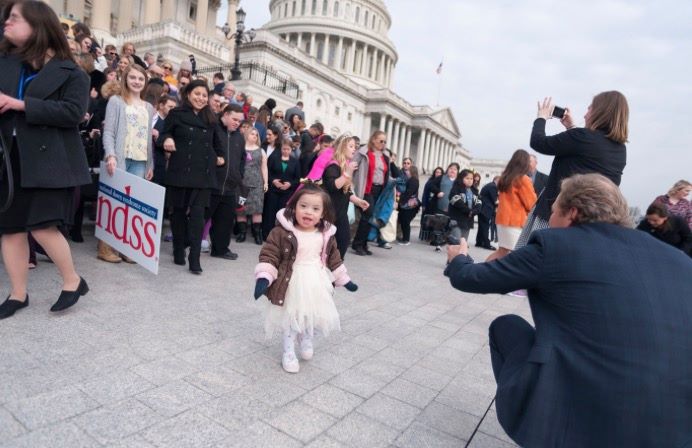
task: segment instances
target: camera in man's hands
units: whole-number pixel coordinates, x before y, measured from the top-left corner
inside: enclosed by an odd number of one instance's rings
[[[449,220],[449,227],[450,229],[446,239],[447,244],[452,245],[460,245],[461,243],[462,233],[460,228],[456,220]]]
[[[561,119],[564,117],[566,110],[566,108],[563,108],[558,106],[554,106],[551,116],[555,118]]]

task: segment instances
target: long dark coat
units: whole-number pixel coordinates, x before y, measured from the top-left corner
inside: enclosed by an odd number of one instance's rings
[[[168,137],[173,138],[176,150],[171,153],[165,178],[165,185],[188,188],[216,188],[217,184],[216,167],[216,157],[224,157],[224,152],[217,138],[216,122],[206,123],[200,114],[196,114],[189,106],[182,106],[172,110],[166,118],[162,139],[163,143]]]
[[[89,76],[70,60],[53,60],[48,62],[28,85],[25,94],[25,112],[12,111],[0,114],[0,127],[5,144],[11,146],[13,127],[16,131],[21,171],[21,187],[26,188],[67,188],[91,183],[86,156],[79,133],[78,126],[84,119],[89,99]],[[18,57],[6,55],[0,57],[1,74],[0,79],[0,91],[17,98],[22,63]]]

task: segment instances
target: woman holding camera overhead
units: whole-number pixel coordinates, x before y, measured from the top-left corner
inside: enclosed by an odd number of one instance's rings
[[[575,126],[570,109],[555,107],[550,97],[538,102],[538,117],[534,122],[530,142],[530,146],[539,153],[555,156],[547,183],[528,219],[515,248],[524,247],[533,231],[547,228],[552,205],[560,192],[560,184],[562,180],[575,174],[597,173],[605,176],[619,186],[626,162],[626,143],[628,136],[628,126],[629,110],[627,101],[624,95],[617,91],[607,91],[595,95],[584,116],[585,126],[581,128]],[[567,130],[554,136],[546,136],[545,129],[547,120],[558,117]]]
[[[89,98],[89,78],[75,63],[58,19],[52,9],[43,2],[15,0],[6,3],[0,19],[4,24],[4,36],[0,42],[0,93],[0,131],[6,152],[2,174],[3,179],[0,185],[0,206],[6,205],[9,190],[14,190],[13,200],[0,215],[0,231],[3,260],[11,285],[10,295],[0,306],[0,319],[10,317],[17,311],[29,305],[27,290],[29,248],[27,236],[29,230],[55,264],[62,276],[62,291],[50,311],[61,311],[74,305],[89,290],[86,282],[76,273],[69,245],[58,228],[72,222],[74,211],[74,188],[91,182],[78,125],[84,118]]]

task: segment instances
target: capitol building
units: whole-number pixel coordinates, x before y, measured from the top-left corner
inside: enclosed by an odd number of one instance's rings
[[[246,41],[239,46],[241,77],[234,83],[239,90],[253,96],[260,104],[267,98],[275,98],[278,109],[287,109],[302,100],[308,123],[320,121],[328,133],[335,135],[348,132],[365,139],[377,128],[387,133],[388,147],[401,158],[410,156],[425,173],[456,160],[463,168],[472,166],[482,174],[484,183],[501,172],[505,162],[481,160],[476,164],[461,143],[461,131],[450,108],[413,105],[391,89],[399,54],[388,35],[392,20],[383,0],[250,0],[267,1],[272,19],[255,33],[252,41]],[[185,60],[192,54],[196,57],[198,73],[210,77],[217,70],[229,75],[235,55],[234,39],[229,39],[236,26],[236,11],[241,5],[239,0],[47,0],[63,19],[85,21],[101,43],[134,43],[140,56],[147,51],[162,55],[175,63]],[[223,2],[228,4],[226,17],[217,18]],[[219,26],[223,21],[230,25],[230,33]]]

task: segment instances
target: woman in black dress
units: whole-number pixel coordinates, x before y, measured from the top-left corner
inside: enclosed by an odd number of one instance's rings
[[[167,195],[173,208],[171,219],[171,227],[173,235],[174,263],[180,265],[185,265],[185,248],[188,243],[190,247],[188,258],[190,272],[198,275],[202,273],[200,257],[205,208],[209,206],[211,191],[216,185],[216,166],[224,165],[223,150],[219,141],[215,140],[217,120],[208,105],[208,87],[204,80],[194,80],[183,90],[181,106],[172,110],[166,118],[162,137],[164,150],[171,153],[165,179]]]
[[[400,194],[398,204],[398,223],[401,227],[402,239],[397,243],[404,246],[410,244],[410,223],[414,219],[420,208],[420,201],[418,198],[419,182],[418,169],[413,164],[412,159],[407,157],[402,161],[402,171],[406,178],[406,190]]]
[[[335,141],[333,160],[325,169],[322,177],[323,187],[329,195],[334,209],[336,232],[335,237],[342,260],[345,257],[350,240],[350,227],[348,217],[349,201],[364,210],[369,207],[369,203],[353,194],[352,187],[352,176],[357,164],[351,160],[357,148],[354,138],[349,136],[341,136]]]
[[[266,237],[275,225],[277,212],[286,206],[286,203],[296,190],[300,180],[300,168],[298,160],[291,155],[292,147],[292,141],[289,139],[284,139],[279,149],[274,150],[267,160],[269,187],[264,199],[264,211],[262,223],[262,234]],[[277,140],[277,147],[280,141]]]
[[[89,98],[89,77],[74,62],[59,21],[52,9],[43,2],[16,0],[7,2],[1,19],[4,24],[4,36],[0,43],[0,93],[0,128],[4,149],[0,205],[7,203],[10,189],[14,190],[13,200],[0,215],[0,229],[3,260],[12,288],[7,300],[0,305],[0,318],[8,317],[29,304],[27,286],[29,248],[27,234],[29,230],[55,264],[63,278],[63,289],[50,311],[63,310],[75,304],[89,290],[86,282],[76,273],[68,243],[58,228],[71,224],[74,213],[74,187],[91,182],[86,159],[77,127],[84,118]]]

